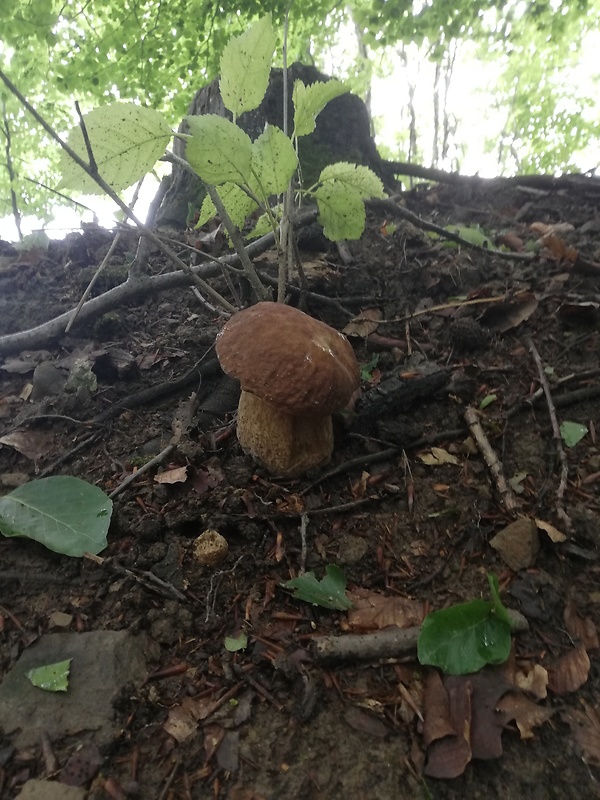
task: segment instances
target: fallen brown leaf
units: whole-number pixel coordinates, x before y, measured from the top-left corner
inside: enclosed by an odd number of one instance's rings
[[[455,733],[436,740],[429,747],[427,760],[424,770],[424,774],[438,779],[450,779],[462,775],[466,767],[472,758],[471,743],[471,706],[472,684],[468,678],[451,685],[448,690],[451,723]]]
[[[560,717],[570,726],[573,739],[581,750],[583,761],[595,767],[600,767],[600,714],[598,709],[592,707],[583,701],[583,710],[574,709],[563,712]]]
[[[590,661],[584,644],[579,644],[576,648],[564,654],[549,670],[549,688],[553,693],[560,695],[576,691],[587,681],[590,667]]]
[[[425,608],[423,602],[395,596],[390,597],[364,589],[355,589],[347,593],[354,606],[348,613],[348,626],[354,630],[374,630],[392,626],[403,628],[420,625],[425,617]]]
[[[424,689],[423,712],[424,722],[422,731],[424,744],[428,748],[434,741],[457,734],[450,716],[450,702],[448,693],[438,672],[434,670],[429,670],[427,675]]]
[[[537,704],[520,693],[512,692],[508,692],[497,704],[496,709],[504,714],[507,721],[514,720],[520,733],[522,740],[534,737],[533,729],[547,721],[554,713],[553,709]]]
[[[600,644],[597,629],[591,618],[581,616],[572,600],[568,600],[564,610],[563,617],[566,629],[573,640],[581,642],[585,647],[587,651],[600,648]]]
[[[359,315],[350,321],[343,330],[346,335],[353,336],[366,337],[377,330],[379,323],[382,318],[382,311],[378,308],[370,308],[362,310]]]

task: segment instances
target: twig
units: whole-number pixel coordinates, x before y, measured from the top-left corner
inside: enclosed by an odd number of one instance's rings
[[[561,466],[560,480],[556,495],[557,505],[557,514],[569,533],[573,530],[572,522],[564,507],[564,498],[568,477],[568,464],[565,451],[563,447],[557,415],[550,388],[540,355],[531,337],[527,336],[525,340],[537,367],[539,379],[545,395],[553,433],[554,442]]]
[[[190,266],[181,260],[172,249],[163,243],[159,236],[142,222],[135,215],[106,181],[99,174],[92,164],[88,163],[83,159],[61,138],[47,121],[42,117],[4,73],[0,69],[0,78],[11,92],[17,97],[23,106],[43,128],[87,175],[93,179],[123,212],[159,249],[162,253],[187,274],[191,281],[200,287],[225,309],[233,313],[237,310],[211,286],[194,273]]]
[[[519,505],[517,499],[509,485],[504,477],[502,465],[487,438],[480,423],[476,410],[472,406],[467,406],[464,413],[464,418],[468,425],[471,433],[486,463],[495,482],[501,500],[507,513],[513,514],[518,509]]]
[[[129,569],[115,562],[110,558],[105,558],[89,553],[84,553],[84,557],[100,566],[108,568],[118,574],[130,577],[145,587],[151,590],[183,602],[187,602],[185,595],[172,584],[161,579],[153,573],[148,571]]]
[[[350,471],[356,467],[363,467],[367,465],[380,462],[401,454],[407,449],[415,450],[422,447],[434,445],[441,441],[449,439],[455,439],[464,434],[464,429],[451,429],[419,438],[399,446],[390,447],[376,453],[366,454],[342,463],[322,475],[299,492],[299,496],[304,496],[316,486],[333,477]]]
[[[300,519],[301,550],[301,560],[299,574],[302,575],[305,573],[307,556],[307,532],[308,520],[309,518],[307,513],[302,513]]]
[[[102,434],[95,432],[81,440],[79,443],[56,459],[39,473],[38,478],[42,478],[51,473],[59,466],[81,450],[84,449],[98,439]]]
[[[175,445],[170,444],[148,462],[147,462],[136,471],[124,479],[119,486],[108,495],[112,499],[120,493],[141,475],[148,471],[156,465],[163,462],[170,454],[175,449]]]
[[[120,229],[115,235],[107,253],[90,281],[83,294],[70,319],[65,328],[65,333],[69,332],[85,302],[90,294],[93,287],[108,264],[122,236],[122,232]]]
[[[421,626],[406,628],[390,628],[367,634],[349,634],[342,636],[319,636],[311,639],[308,648],[314,662],[325,665],[343,662],[369,661],[414,656],[421,631]],[[507,609],[512,632],[526,631],[530,628],[525,617],[515,610]]]

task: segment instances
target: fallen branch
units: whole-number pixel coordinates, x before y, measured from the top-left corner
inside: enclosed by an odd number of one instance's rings
[[[467,406],[464,413],[464,418],[475,441],[494,480],[498,493],[506,511],[512,515],[518,509],[519,505],[518,501],[512,490],[506,480],[503,473],[503,467],[495,452],[491,446],[486,436],[480,423],[476,410],[472,406]]]
[[[564,507],[564,496],[567,484],[568,474],[568,463],[563,445],[555,406],[540,355],[532,339],[528,336],[525,341],[532,355],[538,371],[539,380],[545,396],[552,427],[554,442],[561,466],[560,480],[557,492],[557,513],[561,521],[565,526],[568,532],[572,532],[573,528],[572,522]]]
[[[349,634],[341,636],[319,636],[311,639],[308,648],[314,662],[321,665],[329,665],[343,662],[372,661],[383,659],[395,659],[415,655],[421,630],[420,626],[405,628],[393,627],[367,634]],[[516,632],[529,630],[529,621],[519,612],[508,608],[511,631]]]

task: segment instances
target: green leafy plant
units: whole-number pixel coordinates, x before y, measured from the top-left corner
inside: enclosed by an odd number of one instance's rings
[[[346,577],[340,568],[335,565],[327,565],[325,576],[319,581],[311,571],[282,584],[283,588],[294,590],[293,597],[321,607],[343,611],[352,608],[352,603],[346,594]]]
[[[417,648],[418,658],[421,664],[439,667],[446,673],[460,675],[478,671],[487,664],[501,664],[509,657],[511,642],[511,628],[508,613],[500,599],[498,581],[495,575],[487,575],[492,599],[488,601],[479,599],[430,613],[423,622]]]
[[[244,269],[259,299],[265,299],[266,292],[245,252],[240,232],[247,218],[258,210],[262,212],[250,236],[257,236],[272,231],[280,254],[289,254],[290,201],[292,182],[298,168],[298,139],[314,131],[318,115],[329,101],[348,90],[336,80],[306,86],[298,79],[293,87],[294,129],[290,136],[276,126],[269,124],[254,142],[235,122],[239,114],[258,108],[267,90],[277,37],[268,14],[240,35],[230,39],[222,54],[220,88],[224,104],[233,115],[233,120],[211,114],[186,117],[190,134],[175,134],[186,140],[186,163],[171,154],[168,158],[195,172],[206,186],[207,194],[200,210],[198,227],[217,214],[221,216],[228,235],[239,255]],[[168,123],[160,112],[132,104],[118,102],[96,109],[82,117],[82,126],[71,130],[61,159],[62,177],[60,187],[82,191],[121,191],[142,178],[162,155],[172,134]],[[365,226],[364,199],[385,196],[381,180],[368,167],[342,162],[325,166],[311,187],[295,186],[296,197],[315,200],[325,235],[332,240],[360,238]],[[282,263],[291,263],[282,258],[280,262],[280,286],[282,282]]]
[[[55,552],[78,558],[87,552],[95,555],[105,548],[107,543],[107,534],[112,512],[112,501],[101,489],[82,480],[68,476],[57,476],[33,481],[18,488],[0,499],[0,533],[7,537],[26,537],[37,541]]]

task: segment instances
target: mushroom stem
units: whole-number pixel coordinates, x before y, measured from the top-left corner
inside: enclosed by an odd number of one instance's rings
[[[331,415],[320,415],[314,412],[296,415],[290,415],[279,410],[269,403],[246,391],[242,391],[238,408],[237,435],[242,448],[265,466],[272,474],[290,477],[300,474],[311,468],[323,465],[330,460],[334,445]]]

